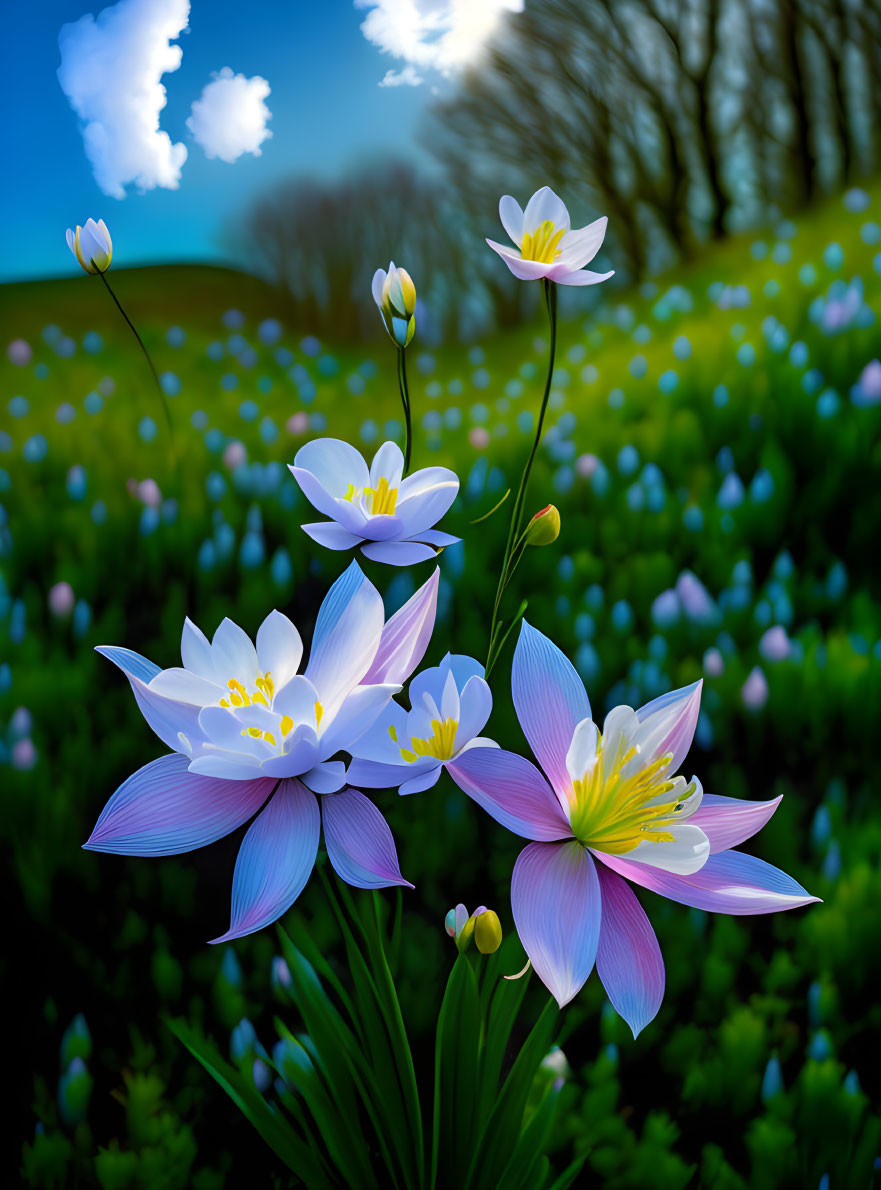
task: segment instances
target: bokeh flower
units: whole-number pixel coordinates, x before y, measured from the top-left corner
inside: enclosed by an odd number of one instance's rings
[[[296,628],[284,614],[273,610],[258,630],[255,646],[242,630],[226,618],[210,641],[187,619],[182,640],[183,667],[164,670],[124,647],[98,649],[126,673],[144,718],[172,752],[150,763],[130,777],[109,799],[86,845],[88,849],[131,855],[171,855],[218,840],[257,814],[240,847],[233,879],[231,926],[220,942],[261,929],[285,912],[302,890],[314,865],[322,822],[328,856],[337,873],[353,886],[372,888],[403,883],[392,836],[382,815],[362,793],[345,785],[345,763],[329,758],[352,747],[423,658],[435,619],[438,572],[387,623],[379,593],[353,563],[331,588],[319,611],[305,674],[298,673],[304,645]]]
[[[569,212],[564,202],[546,185],[532,195],[524,211],[513,197],[506,195],[500,200],[499,209],[500,218],[505,230],[515,245],[514,249],[488,239],[487,244],[502,257],[511,272],[520,279],[530,280],[543,278],[563,285],[586,286],[607,280],[614,272],[597,273],[584,268],[595,257],[603,242],[608,218],[602,217],[584,228],[571,229]]]
[[[440,550],[460,539],[431,528],[447,511],[457,495],[460,480],[450,469],[435,466],[419,470],[402,480],[404,457],[398,445],[388,440],[378,449],[369,469],[363,457],[350,443],[325,437],[306,444],[298,452],[290,469],[304,494],[318,511],[333,519],[327,522],[305,524],[301,527],[312,539],[330,549],[343,550],[360,546],[364,555],[375,561],[404,566],[434,558]]]
[[[465,752],[448,771],[460,787],[509,830],[531,840],[514,865],[511,894],[516,928],[534,968],[562,1007],[578,993],[595,965],[611,1002],[636,1035],[657,1014],[664,992],[664,967],[656,936],[627,880],[697,909],[736,914],[754,914],[792,909],[816,900],[789,876],[764,861],[731,849],[757,832],[770,818],[782,798],[760,803],[702,793],[700,782],[676,774],[690,747],[698,717],[701,683],[666,694],[637,710],[619,705],[607,715],[601,733],[592,719],[587,693],[574,667],[551,641],[524,621],[512,666],[512,691],[519,722],[547,777],[527,760],[503,750]]]
[[[103,219],[96,222],[90,217],[83,228],[77,225],[75,231],[67,228],[66,237],[68,246],[84,270],[91,274],[106,272],[110,265],[112,257],[112,240]]]
[[[369,788],[399,788],[402,795],[428,790],[436,784],[444,768],[469,749],[479,747],[498,748],[496,742],[479,736],[491,713],[492,698],[482,665],[468,656],[447,654],[439,666],[424,670],[412,680],[408,691],[412,709],[408,712],[392,700],[377,720],[374,728],[353,746],[353,758],[348,777],[354,784]]]

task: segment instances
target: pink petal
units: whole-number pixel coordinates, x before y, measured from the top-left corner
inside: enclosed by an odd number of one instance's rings
[[[370,668],[362,680],[362,684],[386,683],[390,682],[403,683],[415,670],[421,661],[428,645],[435,623],[439,577],[439,568],[433,574],[399,610],[387,622],[382,631],[378,649]]]
[[[770,819],[782,800],[782,795],[768,801],[750,801],[717,795],[704,795],[698,810],[687,820],[702,829],[710,841],[711,854],[735,847],[758,832]]]
[[[511,889],[512,910],[518,934],[536,972],[562,1007],[572,999],[586,982],[594,965],[600,933],[601,915],[601,893],[595,864],[586,849],[579,843],[573,841],[561,844],[531,843],[519,856],[514,868]]]
[[[364,794],[352,788],[347,788],[343,792],[324,796],[321,801],[325,843],[330,861],[339,876],[349,884],[362,888],[376,888],[400,885],[412,888],[411,884],[402,877],[392,834],[383,815]]]
[[[487,747],[466,750],[447,765],[447,771],[463,791],[480,805],[495,819],[514,833],[526,838],[543,841],[560,840],[571,837],[571,828],[556,796],[538,769],[524,758],[501,749]]]
[[[614,1008],[627,1022],[635,1037],[656,1016],[663,998],[665,983],[665,972],[660,948],[650,922],[635,895],[624,880],[600,864],[597,869],[602,897],[602,920],[596,962],[598,973]]]

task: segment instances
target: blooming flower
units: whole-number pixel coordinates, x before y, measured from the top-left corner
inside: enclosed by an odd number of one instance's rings
[[[521,726],[548,779],[530,761],[506,751],[474,749],[460,756],[448,771],[461,788],[511,831],[532,841],[517,859],[512,878],[512,908],[518,933],[535,970],[562,1007],[575,996],[595,965],[611,1002],[636,1034],[655,1017],[664,994],[664,967],[658,943],[645,913],[626,880],[698,909],[744,915],[792,909],[817,900],[786,874],[758,858],[731,849],[766,824],[782,798],[759,802],[703,794],[698,780],[675,775],[690,747],[698,717],[701,683],[666,694],[635,711],[623,705],[611,710],[600,733],[592,718],[586,691],[573,666],[550,640],[524,622],[515,654],[512,675],[513,699]]]
[[[415,322],[416,290],[408,271],[396,266],[392,260],[388,270],[379,269],[375,272],[372,283],[372,294],[382,317],[388,334],[398,347],[403,348],[409,345],[415,332]]]
[[[395,702],[390,702],[376,722],[374,729],[355,744],[348,778],[356,784],[369,788],[400,788],[400,794],[418,793],[435,785],[444,767],[471,748],[498,748],[494,741],[478,736],[492,712],[492,696],[481,665],[470,657],[447,654],[439,666],[425,670],[415,677],[408,688],[412,710],[407,712]]]
[[[402,567],[435,557],[439,550],[460,540],[448,534],[431,528],[446,512],[457,495],[459,478],[448,468],[430,467],[415,472],[402,480],[404,457],[398,445],[388,440],[377,451],[369,469],[357,449],[341,440],[326,438],[307,443],[298,452],[290,469],[304,494],[318,511],[333,519],[301,526],[316,542],[336,551],[360,546],[366,558]]]
[[[66,234],[67,244],[86,273],[105,273],[109,267],[112,257],[112,243],[110,235],[103,219],[96,222],[90,217],[84,227],[76,226],[76,230],[67,229]]]
[[[257,814],[240,847],[233,878],[231,926],[220,942],[259,930],[285,912],[303,889],[314,864],[322,821],[328,857],[339,875],[354,886],[372,888],[403,883],[392,836],[383,816],[361,792],[345,785],[345,765],[328,758],[349,748],[367,730],[423,657],[435,619],[438,572],[386,623],[380,595],[354,562],[332,587],[318,612],[308,666],[298,675],[304,645],[293,623],[279,611],[270,612],[258,631],[255,646],[242,630],[225,618],[210,641],[187,619],[182,635],[182,668],[162,670],[140,655],[122,647],[98,649],[126,673],[144,718],[173,753],[151,762],[128,779],[109,799],[86,846],[90,849],[129,855],[173,855],[216,841]]]
[[[613,272],[597,273],[584,269],[602,246],[608,218],[603,217],[580,229],[571,229],[569,214],[564,202],[546,185],[532,195],[524,212],[513,197],[506,195],[501,198],[499,208],[501,223],[517,248],[511,248],[487,239],[488,245],[500,255],[515,276],[524,280],[544,278],[565,285],[585,286],[601,282],[612,276]]]

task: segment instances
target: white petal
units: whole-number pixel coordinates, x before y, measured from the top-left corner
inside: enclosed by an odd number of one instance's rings
[[[608,221],[607,217],[602,217],[586,227],[568,232],[563,236],[559,246],[560,254],[555,263],[565,265],[568,269],[577,270],[582,268],[593,259],[603,242]]]
[[[170,668],[160,672],[149,683],[150,689],[164,697],[199,707],[217,705],[226,692],[226,690],[185,668]]]
[[[673,842],[662,842],[646,841],[639,844],[634,850],[627,852],[623,858],[679,875],[688,875],[698,871],[703,867],[710,853],[710,843],[703,831],[695,825],[686,823],[663,827],[664,831],[674,835]],[[597,849],[597,853],[602,859],[602,852]]]
[[[371,464],[369,480],[372,488],[376,488],[381,478],[386,478],[390,488],[399,488],[402,478],[404,462],[403,454],[399,446],[390,440],[381,445],[377,451]]]
[[[593,767],[596,761],[599,732],[593,720],[588,718],[582,721],[576,726],[571,744],[566,757],[566,768],[573,781],[582,779]]]
[[[568,231],[570,227],[570,219],[568,211],[564,203],[549,187],[545,186],[536,192],[530,199],[525,209],[523,221],[523,233],[533,234],[540,224],[548,220],[552,222],[556,229],[564,228]]]
[[[606,281],[614,275],[614,270],[604,273],[596,273],[585,269],[573,270],[557,263],[549,268],[548,277],[557,284],[575,286],[587,286],[596,284]]]
[[[511,195],[505,195],[500,199],[499,208],[500,219],[505,230],[517,247],[521,246],[523,235],[524,212],[517,201]]]
[[[287,616],[274,609],[265,619],[258,630],[256,641],[258,666],[263,674],[270,673],[277,692],[297,673],[303,653],[303,644],[299,632]]]
[[[224,618],[216,631],[212,640],[212,652],[217,674],[225,673],[228,679],[235,679],[250,688],[257,674],[257,654],[253,644],[247,634],[241,628],[228,618]]]
[[[553,266],[552,264],[523,259],[517,249],[512,249],[488,239],[487,244],[502,257],[512,273],[520,279],[527,280],[538,279],[548,275]]]

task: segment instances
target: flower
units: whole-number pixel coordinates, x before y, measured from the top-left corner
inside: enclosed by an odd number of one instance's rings
[[[421,661],[434,623],[439,575],[437,571],[386,624],[380,595],[354,562],[330,589],[318,613],[308,666],[298,675],[303,646],[297,629],[283,613],[271,611],[257,632],[256,646],[231,620],[223,620],[211,642],[187,619],[182,636],[183,667],[164,670],[126,648],[103,647],[98,650],[124,670],[145,720],[172,751],[135,772],[110,798],[85,846],[92,850],[139,856],[178,854],[217,840],[257,815],[244,837],[234,867],[231,927],[217,942],[245,935],[272,923],[289,908],[304,887],[315,862],[322,822],[328,858],[340,877],[359,888],[409,884],[401,875],[392,835],[381,813],[361,792],[346,785],[345,764],[329,757],[351,748]]]
[[[408,272],[398,267],[391,261],[387,272],[380,268],[375,272],[372,283],[372,294],[383,319],[388,334],[401,350],[410,344],[415,332],[415,319],[416,293],[414,284]]]
[[[500,200],[499,213],[504,228],[516,246],[516,250],[487,239],[487,244],[500,255],[515,276],[524,280],[544,278],[564,285],[587,286],[607,280],[614,272],[596,273],[584,269],[602,246],[608,218],[602,217],[584,228],[571,230],[568,210],[560,198],[548,187],[543,187],[531,197],[524,212],[513,197],[506,195]]]
[[[360,546],[365,557],[401,567],[434,558],[441,549],[460,539],[430,528],[446,513],[456,496],[459,485],[458,477],[448,468],[431,467],[416,471],[403,480],[403,453],[395,443],[387,441],[377,450],[369,470],[361,453],[344,441],[327,438],[306,443],[298,452],[290,469],[307,499],[332,521],[302,525],[303,530],[318,543],[336,551]]]
[[[84,270],[91,274],[106,272],[110,266],[112,255],[112,241],[108,230],[103,220],[96,222],[89,217],[84,227],[77,226],[75,232],[70,229],[66,231],[67,244]]]
[[[533,515],[527,525],[523,535],[523,541],[526,546],[539,547],[553,543],[559,535],[561,524],[560,514],[556,506],[550,504]]]
[[[349,776],[354,783],[369,788],[400,788],[401,795],[420,792],[435,786],[444,767],[468,750],[475,748],[498,748],[497,743],[478,735],[489,718],[492,707],[492,696],[481,665],[469,656],[447,654],[439,666],[422,671],[410,684],[409,695],[412,709],[408,712],[392,700],[378,719],[373,729],[355,744]]]
[[[789,910],[817,900],[786,874],[762,860],[732,849],[766,824],[782,798],[761,803],[702,793],[699,781],[674,775],[688,752],[697,722],[701,683],[665,694],[636,711],[621,705],[608,713],[601,734],[592,719],[587,694],[573,666],[553,643],[524,621],[512,666],[512,694],[520,724],[548,779],[528,760],[505,751],[474,749],[463,754],[447,770],[460,787],[508,829],[532,841],[520,854],[513,870],[511,896],[516,929],[537,973],[562,1007],[579,992],[595,964],[610,1001],[636,1034],[655,1017],[663,997],[664,969],[657,938],[628,881],[698,909],[742,915]]]
[[[470,916],[465,905],[460,903],[453,909],[449,910],[445,918],[445,928],[448,935],[454,939],[460,952],[466,951],[473,939],[480,954],[490,954],[498,950],[502,941],[502,929],[497,913],[481,905]]]

